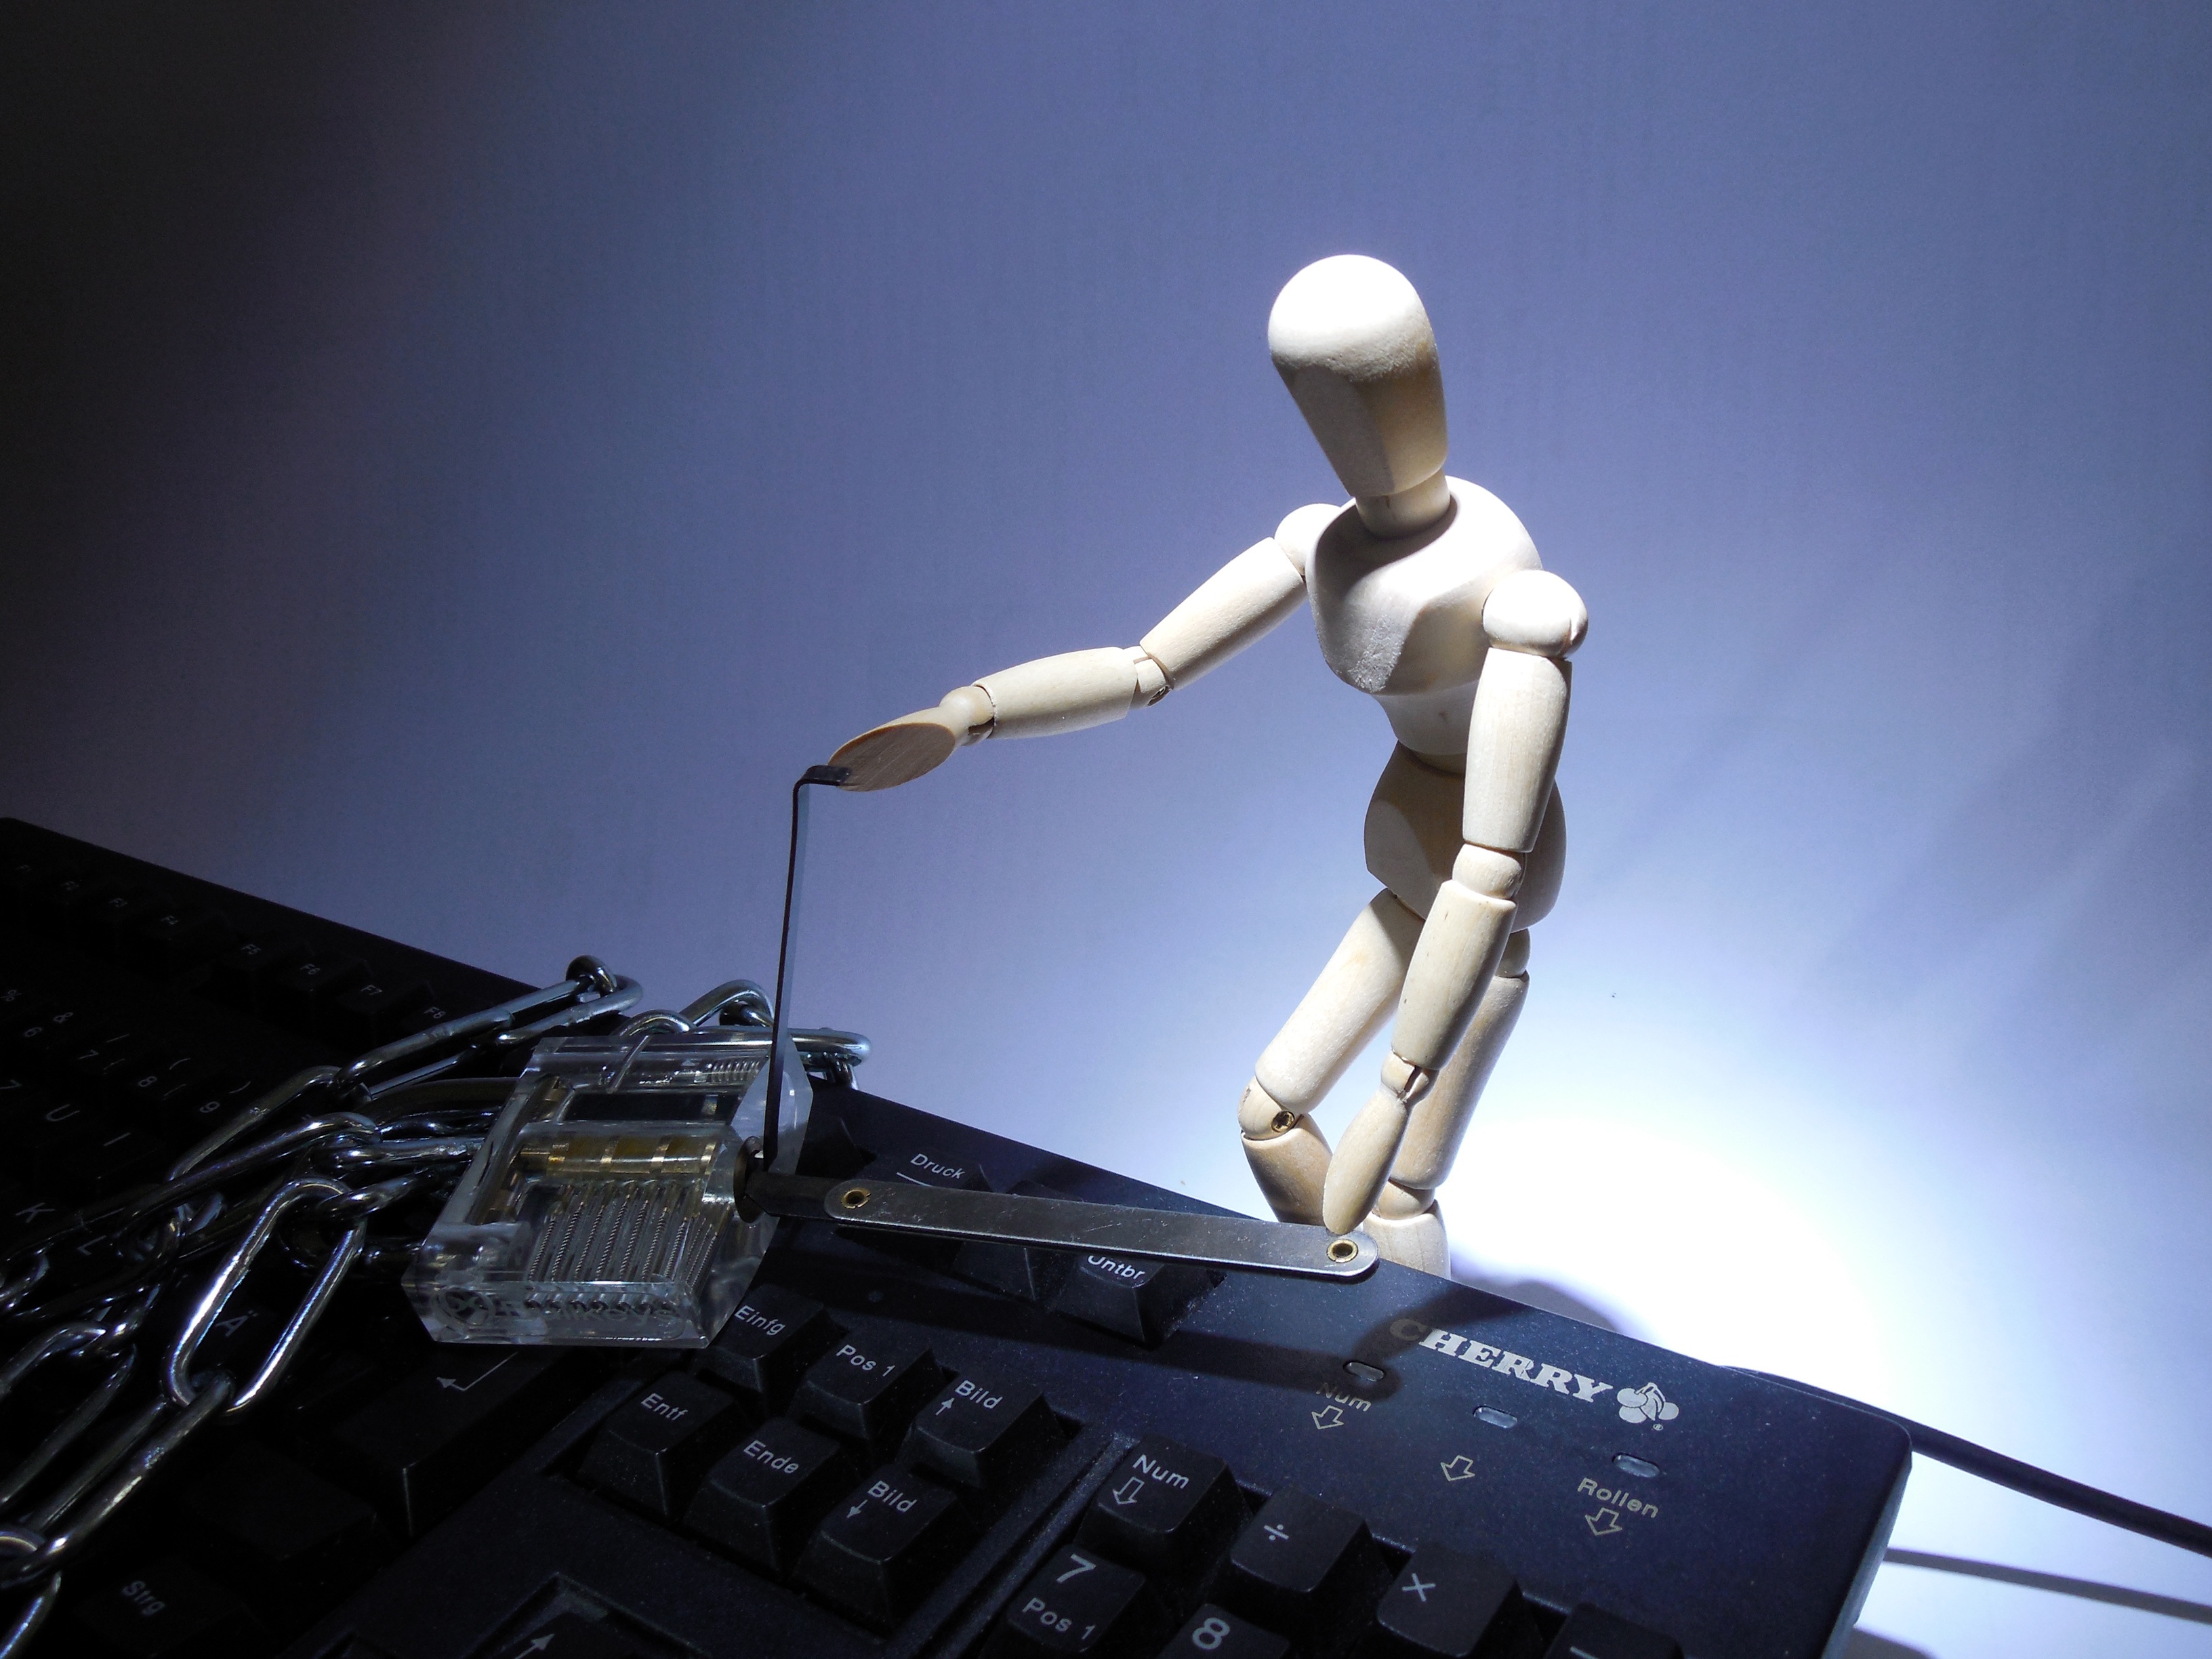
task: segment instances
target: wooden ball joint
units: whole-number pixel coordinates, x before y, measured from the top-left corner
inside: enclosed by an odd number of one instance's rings
[[[889,788],[918,777],[976,740],[1054,734],[1118,720],[1194,682],[1310,603],[1322,654],[1334,673],[1380,703],[1398,740],[1370,799],[1364,836],[1369,870],[1382,884],[1257,1063],[1237,1109],[1244,1149],[1261,1189],[1279,1218],[1370,1231],[1387,1257],[1441,1275],[1449,1273],[1445,1231],[1433,1194],[1448,1174],[1482,1086],[1510,1033],[1528,991],[1528,930],[1552,908],[1564,869],[1565,822],[1554,778],[1588,611],[1571,586],[1545,569],[1519,519],[1486,489],[1446,474],[1447,431],[1435,337],[1418,294],[1401,274],[1380,260],[1341,254],[1301,270],[1280,292],[1267,325],[1273,361],[1352,501],[1303,507],[1213,574],[1135,645],[1069,653],[1018,665],[953,690],[937,705],[860,734],[834,755],[855,791]],[[1393,1032],[1377,1085],[1333,1152],[1310,1113],[1387,1020]]]

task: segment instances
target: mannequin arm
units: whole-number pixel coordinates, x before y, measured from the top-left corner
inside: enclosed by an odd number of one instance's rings
[[[1485,606],[1483,624],[1490,641],[1471,716],[1462,823],[1463,846],[1426,919],[1408,967],[1381,1081],[1336,1149],[1324,1181],[1323,1224],[1339,1233],[1357,1226],[1379,1196],[1401,1142],[1409,1115],[1465,1036],[1515,928],[1516,895],[1548,805],[1568,716],[1571,672],[1566,659],[1582,641],[1588,615],[1571,587],[1550,573],[1526,570],[1501,581]]]
[[[939,704],[864,732],[839,749],[831,763],[851,769],[848,789],[867,790],[896,787],[934,769],[957,748],[984,738],[1049,735],[1116,720],[1191,682],[1264,635],[1294,611],[1304,598],[1304,559],[1320,526],[1304,536],[1316,511],[1333,518],[1339,509],[1328,507],[1293,513],[1277,534],[1291,536],[1291,546],[1268,538],[1237,556],[1182,603],[1136,646],[1079,651],[1034,660],[988,676],[949,692]]]

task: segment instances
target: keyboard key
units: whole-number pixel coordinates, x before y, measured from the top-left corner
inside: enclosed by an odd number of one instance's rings
[[[1051,1304],[1056,1312],[1150,1346],[1158,1343],[1190,1304],[1210,1287],[1212,1280],[1205,1270],[1189,1265],[1093,1253],[1080,1255]]]
[[[226,1659],[267,1651],[270,1639],[241,1601],[185,1561],[169,1557],[108,1582],[79,1601],[64,1596],[64,1607],[109,1651],[135,1659]]]
[[[949,1269],[957,1276],[1039,1305],[1048,1305],[1066,1279],[1074,1261],[1073,1252],[976,1240],[959,1245],[951,1260]],[[1020,1195],[1066,1198],[1066,1193],[1026,1179],[1015,1183],[1010,1191]]]
[[[1361,1517],[1289,1487],[1279,1491],[1238,1535],[1213,1592],[1216,1599],[1265,1626],[1291,1636],[1294,1650],[1303,1655],[1335,1654],[1364,1621],[1388,1579],[1380,1557]]]
[[[971,1542],[975,1533],[953,1493],[903,1469],[888,1466],[834,1506],[802,1553],[797,1575],[801,1582],[848,1615],[879,1628],[887,1628],[906,1615]]]
[[[53,1146],[97,1133],[103,1121],[90,1103],[78,1097],[60,1096],[46,1090],[28,1091],[21,1104],[14,1110],[9,1126],[9,1152],[34,1170],[45,1152]]]
[[[1158,1601],[1140,1574],[1078,1548],[1060,1550],[1015,1595],[983,1649],[982,1659],[1133,1659],[1152,1654],[1166,1624]]]
[[[1422,1545],[1382,1597],[1376,1609],[1375,1659],[1469,1659],[1480,1650],[1485,1656],[1533,1650],[1539,1640],[1537,1627],[1511,1574],[1497,1563],[1434,1545]]]
[[[431,988],[427,981],[418,979],[393,981],[371,981],[357,986],[335,999],[327,1015],[330,1040],[347,1052],[364,1052],[413,1033],[427,1024],[416,1017],[431,1000]]]
[[[27,908],[32,891],[49,874],[49,867],[35,860],[11,854],[0,861],[0,918],[23,927],[31,926]]]
[[[850,1492],[859,1472],[841,1443],[804,1428],[788,1418],[775,1418],[731,1449],[708,1471],[684,1517],[686,1525],[770,1572],[781,1575],[789,1571],[807,1537],[837,1500]]]
[[[902,1458],[954,1486],[978,1493],[1000,1493],[1030,1479],[1065,1442],[1065,1435],[1039,1388],[1018,1381],[971,1372],[948,1384],[916,1419],[908,1437]]]
[[[320,953],[275,971],[263,981],[263,1009],[267,1016],[305,1035],[326,1036],[333,1008],[337,998],[370,978],[368,964],[356,957],[339,953]]]
[[[328,1443],[332,1429],[390,1384],[404,1367],[380,1347],[374,1352],[311,1344],[287,1372],[282,1387],[254,1409],[256,1430],[299,1455],[313,1458]],[[347,1336],[357,1340],[363,1333],[349,1330]]]
[[[84,943],[104,953],[119,957],[126,954],[128,942],[143,923],[173,906],[165,895],[136,886],[114,890],[83,908],[78,920],[79,933]]]
[[[805,1372],[829,1347],[836,1333],[821,1304],[778,1286],[755,1283],[714,1341],[693,1363],[696,1370],[757,1397],[766,1412],[781,1411],[787,1403]]]
[[[104,1096],[110,1105],[167,1121],[169,1114],[161,1109],[164,1097],[174,1091],[208,1083],[222,1074],[222,1068],[215,1060],[165,1047],[155,1047],[137,1057],[131,1064],[110,1069],[104,1080]]]
[[[218,955],[210,965],[209,989],[220,1000],[249,1013],[259,1011],[265,984],[276,974],[307,957],[307,943],[290,936],[270,936],[243,942]]]
[[[562,1363],[570,1357],[558,1350],[484,1346],[448,1349],[435,1355],[392,1390],[343,1421],[331,1437],[332,1473],[375,1504],[389,1525],[406,1538],[417,1537],[524,1449],[572,1402],[578,1390],[576,1370]]]
[[[21,913],[29,926],[54,934],[72,935],[77,932],[76,922],[83,914],[116,890],[118,884],[108,877],[60,866],[31,879],[22,892]]]
[[[303,1625],[370,1574],[390,1551],[389,1542],[370,1506],[299,1464],[247,1437],[232,1437],[177,1496],[176,1510],[201,1565],[255,1607],[264,1620],[282,1630]]]
[[[1234,1537],[1246,1519],[1243,1497],[1224,1462],[1159,1437],[1147,1437],[1133,1449],[1109,1476],[1084,1516],[1079,1535],[1085,1543],[1167,1583],[1194,1583]]]
[[[242,1077],[234,1073],[220,1071],[203,1080],[179,1085],[166,1090],[156,1103],[157,1115],[185,1145],[194,1143],[222,1125],[266,1092],[266,1085],[261,1079]]]
[[[82,1032],[97,1022],[89,1007],[80,999],[60,999],[45,1003],[27,1017],[11,1022],[0,1030],[0,1049],[11,1050],[21,1062],[40,1071],[58,1055],[69,1052]]]
[[[38,1143],[31,1158],[35,1182],[41,1189],[79,1198],[109,1192],[155,1177],[174,1153],[173,1145],[155,1125],[106,1107],[86,1107],[69,1119],[67,1131]]]
[[[638,1659],[639,1650],[608,1623],[566,1609],[532,1626],[530,1631],[494,1650],[494,1659]]]
[[[990,1183],[972,1160],[960,1159],[936,1149],[913,1149],[881,1155],[862,1170],[863,1178],[884,1181],[896,1180],[933,1188],[985,1191],[991,1190]]]
[[[0,983],[0,1044],[7,1044],[6,1034],[37,1021],[55,1005],[52,999],[22,981],[20,977],[11,977],[8,981]]]
[[[936,1394],[945,1379],[926,1340],[884,1328],[853,1331],[808,1369],[793,1399],[792,1415],[866,1448],[871,1462],[887,1458],[898,1444],[915,1413]]]
[[[972,1160],[957,1159],[938,1149],[908,1149],[878,1156],[859,1172],[863,1179],[959,1190],[991,1190],[990,1184]],[[960,1246],[949,1240],[857,1231],[845,1235],[871,1249],[900,1259],[942,1270],[948,1268]]]
[[[1290,1646],[1285,1638],[1262,1629],[1210,1602],[1199,1607],[1158,1657],[1162,1659],[1282,1659]]]
[[[110,1073],[143,1059],[165,1059],[168,1052],[144,1030],[109,1024],[80,1032],[74,1042],[52,1055],[48,1073],[65,1085],[76,1085],[102,1095]]]
[[[1681,1650],[1672,1638],[1588,1604],[1577,1606],[1546,1652],[1546,1659],[1681,1659]]]
[[[679,1516],[698,1478],[742,1426],[737,1401],[726,1393],[678,1371],[646,1385],[603,1421],[577,1474],[580,1481],[626,1499],[669,1520]]]
[[[125,963],[155,978],[168,978],[188,971],[235,945],[235,934],[226,917],[204,905],[162,906],[141,921],[122,946]]]

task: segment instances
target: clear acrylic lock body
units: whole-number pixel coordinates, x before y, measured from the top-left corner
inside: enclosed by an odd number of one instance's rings
[[[702,1346],[710,1341],[747,1289],[776,1227],[771,1215],[744,1219],[736,1201],[748,1143],[762,1135],[770,1041],[758,1028],[713,1028],[626,1036],[556,1038],[540,1046],[406,1273],[406,1288],[417,1313],[436,1340],[501,1344]],[[806,1075],[787,1036],[776,1169],[795,1170],[812,1095]]]

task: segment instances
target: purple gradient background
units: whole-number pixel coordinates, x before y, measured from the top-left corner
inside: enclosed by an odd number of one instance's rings
[[[1532,1000],[1444,1198],[1465,1274],[1568,1296],[1655,1340],[1833,1383],[2144,1500],[2203,1515],[2212,1340],[2212,874],[2207,871],[2212,610],[2212,15],[2200,7],[1503,8],[281,7],[14,9],[0,50],[10,116],[0,810],[533,980],[588,948],[676,1003],[727,973],[771,974],[787,781],[852,732],[1012,660],[1135,638],[1209,571],[1334,483],[1265,358],[1264,317],[1280,283],[1323,253],[1371,252],[1413,277],[1438,328],[1461,473],[1503,495],[1592,610],[1563,777],[1574,836],[1565,895],[1535,938]],[[1203,684],[1114,728],[969,751],[908,791],[818,804],[801,1018],[869,1032],[879,1091],[1248,1208],[1231,1110],[1251,1061],[1368,894],[1358,824],[1389,741],[1380,712],[1327,675],[1301,618]],[[1864,1626],[1935,1656],[2198,1653],[2191,1626],[2035,1591],[1892,1567]],[[2212,1601],[2212,1566],[1922,1468],[1895,1541]]]

